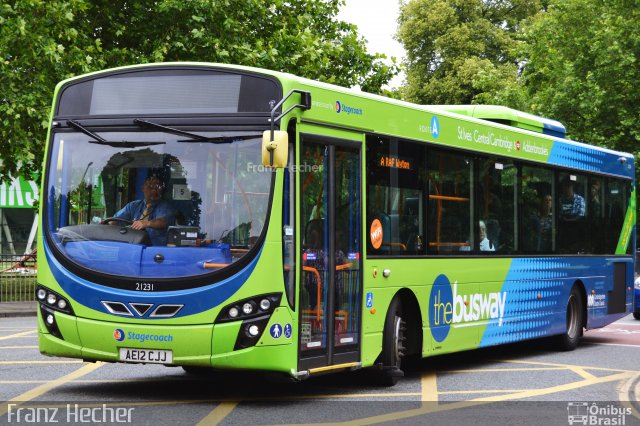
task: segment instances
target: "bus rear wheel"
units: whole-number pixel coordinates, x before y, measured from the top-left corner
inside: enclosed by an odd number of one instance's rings
[[[558,336],[556,341],[558,349],[564,351],[570,351],[576,348],[583,333],[584,313],[583,298],[577,285],[574,285],[569,296],[566,307],[566,331],[562,334]]]
[[[633,316],[636,320],[640,320],[640,311],[635,311],[634,313],[633,311]]]

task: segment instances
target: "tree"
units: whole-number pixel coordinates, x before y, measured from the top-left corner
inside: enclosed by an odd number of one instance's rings
[[[531,99],[531,111],[557,119],[565,124],[572,138],[599,145],[629,152],[638,152],[640,109],[640,92],[636,89],[640,78],[640,28],[636,25],[640,17],[640,9],[637,1],[621,0],[564,0],[552,2],[547,12],[540,14],[524,32],[526,60],[523,71],[523,82]]]
[[[512,93],[502,92],[506,99],[511,99],[511,103],[523,103],[517,84],[518,67],[517,54],[518,42],[515,35],[524,20],[538,12],[541,6],[539,1],[523,0],[409,0],[401,4],[398,38],[403,44],[407,53],[406,67],[407,83],[403,90],[407,100],[427,104],[468,104],[485,100],[506,84],[511,87]]]
[[[364,40],[358,35],[355,26],[334,19],[343,0],[135,0],[15,0],[9,3],[0,3],[0,156],[0,177],[8,173],[16,175],[18,164],[22,163],[22,174],[37,170],[41,161],[53,89],[58,81],[76,75],[113,66],[166,61],[199,61],[233,63],[283,71],[348,87],[358,85],[365,91],[376,92],[397,73],[397,67],[383,64],[381,55],[367,53]]]

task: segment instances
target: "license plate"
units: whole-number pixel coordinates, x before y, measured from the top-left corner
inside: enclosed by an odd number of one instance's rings
[[[119,348],[119,360],[124,362],[147,363],[172,364],[172,351],[170,350],[147,349],[129,348]]]

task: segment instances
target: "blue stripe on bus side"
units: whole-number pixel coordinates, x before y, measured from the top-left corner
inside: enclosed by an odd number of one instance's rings
[[[566,167],[583,169],[587,171],[605,173],[629,177],[632,177],[634,172],[633,161],[631,158],[625,158],[624,164],[619,161],[620,156],[613,153],[604,152],[595,150],[585,145],[570,144],[556,141],[549,155],[548,163]]]
[[[601,257],[563,258],[547,257],[543,258],[519,258],[513,259],[500,294],[506,293],[505,312],[501,322],[496,319],[490,319],[480,342],[480,346],[488,346],[547,336],[564,332],[566,325],[565,307],[574,281],[579,279],[584,285],[588,297],[594,288],[597,293],[607,295],[613,288],[612,272],[614,260],[624,262],[626,259],[606,259]],[[592,321],[606,315],[606,303],[602,306],[592,306],[588,303],[588,311]]]

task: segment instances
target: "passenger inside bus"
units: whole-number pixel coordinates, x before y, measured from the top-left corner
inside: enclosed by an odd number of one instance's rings
[[[131,228],[137,230],[146,230],[153,245],[167,245],[167,230],[168,226],[174,225],[176,213],[174,208],[170,203],[162,198],[164,186],[159,178],[155,175],[151,175],[145,179],[142,189],[144,196],[144,200],[135,200],[129,203],[119,211],[115,213],[114,217],[133,221]],[[111,221],[110,224],[114,224],[118,221]]]
[[[584,218],[586,213],[586,204],[584,198],[575,192],[574,183],[568,175],[562,180],[562,194],[560,200],[560,214],[563,221],[575,221]]]
[[[551,194],[546,194],[541,198],[539,215],[536,220],[537,235],[537,239],[535,248],[537,252],[546,253],[551,253],[552,249],[553,221],[553,215],[552,211],[553,201]]]
[[[489,239],[487,235],[487,226],[484,220],[479,220],[479,247],[480,251],[496,251],[495,245],[492,240]],[[471,251],[471,243],[460,248],[461,251]]]

